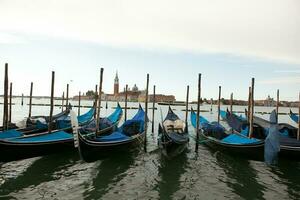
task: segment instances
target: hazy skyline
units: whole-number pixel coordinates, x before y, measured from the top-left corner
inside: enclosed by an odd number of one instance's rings
[[[30,82],[34,81],[34,95],[50,95],[51,70],[56,71],[55,95],[60,96],[70,82],[70,95],[76,95],[80,91],[85,92],[91,89],[99,82],[100,67],[104,67],[104,92],[112,93],[114,75],[118,70],[120,81],[120,91],[127,83],[131,87],[136,83],[141,90],[145,87],[146,74],[150,73],[150,94],[154,83],[157,87],[157,93],[172,94],[179,100],[185,100],[186,84],[191,86],[191,99],[195,101],[197,93],[197,74],[202,72],[202,96],[208,98],[217,98],[219,84],[223,87],[222,97],[229,98],[231,91],[237,99],[246,99],[251,77],[256,77],[255,99],[263,99],[270,95],[275,97],[276,89],[281,89],[281,100],[297,100],[300,86],[300,2],[295,0],[282,1],[278,0],[254,1],[150,1],[84,1],[16,1],[0,1],[0,11],[3,17],[0,18],[0,65],[2,67],[0,80],[3,84],[4,63],[9,63],[9,78],[13,83],[14,94],[29,93]]]

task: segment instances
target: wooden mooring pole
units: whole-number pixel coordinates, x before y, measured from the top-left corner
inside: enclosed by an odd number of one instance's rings
[[[101,101],[102,86],[103,80],[103,73],[104,69],[102,67],[100,70],[100,80],[99,85],[98,100],[97,112],[96,121],[96,134],[98,133],[99,129],[100,117]]]
[[[10,89],[9,102],[9,117],[8,124],[9,124],[8,127],[11,123],[12,115],[12,89],[13,85],[11,81],[10,85]]]
[[[48,132],[51,133],[52,129],[52,120],[53,114],[54,98],[54,89],[55,77],[55,73],[56,72],[52,71],[52,75],[51,88],[51,92],[50,107],[50,112],[49,119],[48,128]]]
[[[4,80],[4,99],[3,116],[3,130],[7,130],[8,128],[8,63],[5,63],[5,67]]]
[[[250,127],[249,134],[249,138],[252,138],[253,132],[253,127],[254,121],[253,123],[254,117],[254,84],[255,80],[256,79],[252,78],[251,87],[251,104],[250,119]]]
[[[127,119],[127,102],[128,98],[127,100],[128,96],[128,84],[126,84],[125,91],[125,122]]]
[[[200,106],[201,90],[201,73],[199,73],[198,76],[198,91],[197,108],[197,114],[196,118],[197,116],[196,123],[196,143],[195,150],[197,153],[199,146],[199,140],[200,134],[199,136],[200,132]]]
[[[278,121],[279,107],[279,102],[280,104],[279,99],[279,89],[277,89],[277,98],[276,105],[276,109],[277,123]]]
[[[233,109],[233,93],[231,93],[230,100],[230,112],[232,115]]]
[[[33,87],[33,82],[31,82],[30,91],[29,106],[29,112],[28,117],[30,118],[31,117],[32,107],[32,101]]]
[[[68,108],[69,98],[69,84],[67,84],[66,97],[66,110],[68,110],[69,106]]]

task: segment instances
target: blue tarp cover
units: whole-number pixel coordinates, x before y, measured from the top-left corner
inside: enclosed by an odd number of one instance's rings
[[[6,139],[10,138],[19,137],[23,135],[22,133],[14,129],[10,130],[4,131],[0,133],[0,139]]]
[[[230,134],[230,135],[223,139],[221,141],[225,143],[234,144],[249,144],[259,142],[260,140],[253,138],[249,139],[251,138],[244,137],[236,134]]]
[[[96,141],[104,142],[115,141],[120,141],[128,139],[129,137],[120,132],[113,132],[112,134],[105,136],[103,136],[95,138]]]
[[[33,142],[37,143],[42,142],[48,142],[64,140],[69,139],[73,139],[73,135],[65,132],[63,131],[56,131],[58,132],[53,132],[49,134],[33,136],[29,137],[17,138],[8,139],[8,141],[24,143],[29,142]]]

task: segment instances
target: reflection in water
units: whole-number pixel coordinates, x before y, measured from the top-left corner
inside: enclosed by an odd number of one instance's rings
[[[233,157],[233,156],[221,153],[217,153],[216,157],[218,165],[223,168],[227,176],[227,180],[224,180],[228,186],[228,187],[232,189],[234,193],[245,199],[263,199],[263,192],[266,188],[264,186],[257,182],[257,173],[258,173],[255,169],[250,166],[249,160],[244,159],[239,157]]]
[[[7,180],[1,185],[0,192],[0,196],[4,196],[8,198],[14,198],[10,196],[5,196],[15,192],[17,192],[25,188],[34,187],[42,183],[54,180],[52,176],[55,172],[67,167],[73,165],[75,161],[79,159],[79,155],[71,152],[62,154],[54,154],[47,156],[42,157],[31,164],[23,173],[16,177],[11,178]]]
[[[98,169],[98,174],[92,180],[92,186],[88,186],[89,188],[84,193],[85,200],[86,199],[99,199],[110,190],[110,188],[114,187],[125,175],[126,177],[126,172],[134,162],[134,158],[136,157],[136,153],[129,153],[125,154],[111,154],[111,157],[109,158],[104,159],[101,163]]]
[[[165,156],[161,156],[159,169],[158,169],[161,180],[158,184],[160,199],[171,199],[172,195],[180,189],[180,179],[182,174],[186,171],[187,157],[185,153],[185,152],[171,159],[166,158]]]
[[[290,200],[291,199],[300,199],[300,172],[300,166],[299,162],[291,162],[287,160],[281,160],[279,163],[278,167],[272,169],[272,172],[276,174],[280,179],[276,181],[287,186],[286,192],[288,195]]]

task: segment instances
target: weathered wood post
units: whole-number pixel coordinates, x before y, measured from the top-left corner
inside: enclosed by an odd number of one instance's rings
[[[13,85],[11,81],[10,85],[10,89],[9,102],[9,118],[8,123],[9,121],[8,126],[9,128],[10,123],[11,125],[12,113],[12,89]]]
[[[66,110],[68,110],[69,96],[69,84],[67,84],[66,97]]]
[[[98,133],[99,129],[100,117],[101,101],[102,89],[103,77],[103,73],[104,69],[102,67],[100,70],[100,80],[99,85],[98,100],[97,112],[96,123],[96,133]]]
[[[50,112],[49,119],[48,128],[48,132],[51,133],[52,129],[52,120],[53,114],[54,98],[54,85],[55,77],[55,73],[56,72],[52,71],[52,76],[51,87],[51,91],[50,106]]]
[[[125,91],[125,122],[127,119],[127,104],[128,90],[128,84],[126,84]]]
[[[144,141],[144,150],[146,153],[147,149],[147,131],[148,115],[147,117],[148,111],[148,97],[149,81],[149,74],[147,74],[146,90],[145,93],[146,91],[145,98],[145,115],[144,122],[145,120],[144,127],[145,134],[144,138],[145,136]]]
[[[277,95],[276,108],[277,122],[278,122],[279,108],[279,102],[280,104],[279,99],[279,89],[277,89]]]
[[[217,117],[218,121],[218,125],[220,122],[220,111],[221,97],[221,86],[219,86],[219,90],[218,101],[218,119]]]
[[[186,106],[185,119],[185,123],[187,129],[188,127],[188,110],[189,96],[189,85],[187,85],[186,101]]]
[[[201,73],[199,73],[198,76],[198,92],[197,107],[197,112],[196,127],[196,145],[195,150],[197,153],[199,146],[198,148],[199,144],[199,135],[200,137],[199,133],[200,129],[199,131],[200,125],[200,106],[201,90]]]
[[[230,100],[230,112],[232,115],[233,111],[233,93],[231,93]]]
[[[28,117],[30,118],[31,117],[32,107],[32,100],[33,86],[33,82],[31,82],[30,90],[29,105],[29,112]]]
[[[80,112],[81,102],[81,93],[79,90],[78,103],[78,116],[80,116]]]
[[[152,104],[153,102],[152,107],[152,133],[154,133],[155,118],[155,109],[156,95],[156,87],[154,84],[153,89],[153,95]]]
[[[250,120],[250,125],[249,138],[252,138],[253,132],[253,123],[254,117],[253,119],[254,113],[254,84],[255,80],[256,79],[252,78],[251,89],[251,105]]]
[[[95,97],[94,102],[94,109],[95,107],[94,118],[96,119],[97,108],[98,94],[98,86],[96,83],[95,88],[95,95],[94,99]]]
[[[251,92],[251,87],[249,87],[248,94],[248,105],[247,116],[246,116],[249,124],[250,122],[250,114],[251,110],[250,112],[251,106],[251,97],[252,99],[251,95],[252,97]]]
[[[5,63],[5,67],[4,80],[4,99],[3,116],[3,130],[7,130],[8,128],[8,63]]]

